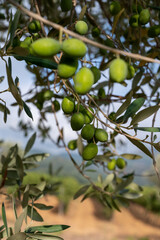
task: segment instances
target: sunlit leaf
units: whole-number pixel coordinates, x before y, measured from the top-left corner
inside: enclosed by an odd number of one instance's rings
[[[124,153],[126,154],[121,154],[121,158],[122,157],[128,160],[135,160],[140,159],[143,157],[141,156],[136,154],[132,154]]]
[[[59,232],[69,228],[71,226],[65,225],[44,225],[40,226],[36,226],[30,227],[24,232],[28,233],[32,233],[36,232],[47,233]]]
[[[27,236],[24,232],[21,232],[17,233],[13,235],[6,239],[9,240],[24,240],[28,237]]]
[[[27,236],[34,239],[50,240],[63,240],[63,238],[56,236],[50,235],[40,234],[26,233]]]
[[[16,233],[20,232],[21,230],[21,226],[22,228],[23,221],[25,217],[25,215],[23,211],[17,219],[14,226],[15,232]]]

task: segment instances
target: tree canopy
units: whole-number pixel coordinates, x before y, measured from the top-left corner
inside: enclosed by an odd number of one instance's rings
[[[133,183],[135,169],[126,172],[127,161],[133,160],[138,161],[142,156],[129,152],[119,153],[117,146],[118,139],[130,142],[150,158],[153,163],[157,177],[159,174],[156,166],[155,151],[160,151],[159,133],[160,127],[155,124],[159,113],[159,86],[159,82],[160,14],[160,4],[158,0],[121,1],[83,0],[71,0],[19,1],[7,0],[0,3],[1,61],[5,61],[8,89],[1,89],[0,104],[0,109],[3,114],[3,119],[6,124],[10,109],[7,103],[7,99],[3,98],[3,92],[9,92],[14,98],[13,106],[17,109],[19,120],[17,127],[27,135],[32,129],[32,122],[34,118],[33,105],[39,113],[39,119],[35,130],[43,141],[48,138],[56,147],[65,148],[71,161],[77,170],[88,182],[75,194],[74,198],[83,195],[83,200],[91,196],[96,196],[105,206],[119,210],[119,204],[143,195],[141,187]],[[27,154],[35,141],[36,134],[34,133],[27,143],[23,157],[18,154],[17,145],[10,149],[7,157],[1,156],[2,174],[2,188],[7,180],[6,172],[13,156],[16,160],[14,167],[18,174],[20,188],[23,184],[23,178],[28,162]],[[12,75],[12,69],[14,68],[13,59],[17,61],[25,61],[26,68],[34,77],[32,88],[22,96],[21,91],[21,80],[18,76],[14,79]],[[63,124],[57,117],[60,111],[67,118],[70,124],[70,131],[77,132],[77,137],[66,143]],[[93,165],[99,176],[96,182],[88,176],[87,172]],[[76,149],[82,160],[80,164],[71,153]],[[57,128],[59,133],[56,142],[51,133],[51,129]],[[48,119],[51,114],[54,118],[56,124],[50,125]],[[21,118],[22,110],[26,113],[28,120],[24,122]],[[103,180],[101,174],[102,168],[106,176]],[[6,80],[4,76],[0,76],[1,82]],[[34,237],[28,230],[27,236]],[[149,124],[145,125],[146,119]]]

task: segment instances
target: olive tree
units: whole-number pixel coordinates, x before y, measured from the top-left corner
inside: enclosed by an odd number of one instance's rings
[[[132,1],[72,0],[18,1],[8,0],[2,1],[0,10],[1,26],[1,61],[5,61],[8,88],[1,91],[0,106],[4,116],[4,121],[7,125],[9,110],[7,99],[3,99],[3,92],[8,91],[15,99],[13,105],[18,111],[19,123],[17,127],[27,135],[30,130],[34,116],[32,106],[36,107],[39,114],[39,120],[35,130],[44,141],[48,138],[55,146],[65,148],[71,161],[77,170],[88,182],[75,194],[74,199],[82,195],[82,200],[95,196],[107,207],[120,211],[120,205],[142,195],[142,188],[136,184],[132,184],[134,180],[134,170],[126,171],[127,162],[131,160],[138,160],[142,156],[128,152],[120,153],[116,146],[119,139],[126,141],[135,146],[152,160],[157,176],[159,177],[155,159],[155,151],[160,151],[160,146],[158,138],[159,126],[155,126],[156,119],[159,109],[159,59],[160,9],[158,0]],[[29,192],[34,186],[23,186],[23,178],[25,171],[24,165],[27,158],[26,154],[31,148],[35,140],[35,132],[27,143],[23,156],[19,155],[17,145],[10,149],[7,157],[1,156],[2,174],[2,187],[8,179],[6,174],[10,163],[14,158],[16,163],[15,168],[23,195],[33,196]],[[21,91],[21,80],[17,76],[14,80],[12,75],[13,59],[26,62],[26,69],[35,76],[32,88],[22,96]],[[48,233],[64,230],[67,226],[37,227],[21,232],[20,223],[14,232],[6,232],[9,239],[20,237],[25,239],[26,237],[44,239]],[[64,126],[62,127],[57,117],[58,111],[63,112],[70,124],[70,130],[76,132],[77,137],[66,142],[64,132]],[[24,196],[21,203],[25,214],[16,221],[22,223],[27,213],[33,216],[33,207],[24,202]],[[99,175],[97,181],[88,176],[87,172],[93,165]],[[81,163],[73,158],[72,151],[76,150],[81,157]],[[57,142],[52,136],[51,131],[54,127],[58,129]],[[5,206],[2,206],[4,225],[1,231],[7,231],[5,220]],[[55,120],[54,126],[49,125],[48,115],[52,114]],[[28,117],[28,121],[23,122],[20,115],[23,110]],[[150,124],[146,126],[144,121],[151,118]],[[100,168],[105,172],[105,178],[101,176]],[[123,88],[123,94],[118,91],[115,95],[115,90]],[[49,236],[53,239],[59,239],[59,237]],[[3,75],[0,82],[5,81]],[[145,137],[140,134],[146,132]],[[35,201],[39,195],[34,196]],[[43,192],[44,188],[38,190]]]

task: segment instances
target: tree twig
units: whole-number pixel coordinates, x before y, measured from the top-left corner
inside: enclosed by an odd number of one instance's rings
[[[34,13],[30,11],[22,6],[18,4],[12,0],[8,0],[6,1],[12,4],[26,14],[31,17],[33,17],[33,18],[43,22],[45,24],[51,26],[56,29],[59,30],[61,29],[62,31],[71,36],[77,38],[81,40],[98,48],[102,48],[102,49],[110,51],[116,54],[124,55],[125,56],[139,60],[145,61],[148,62],[156,63],[160,64],[160,60],[155,59],[137,54],[132,53],[117,49],[109,47],[94,41],[82,36],[67,29],[62,27],[61,25],[57,24],[43,18],[37,14]]]

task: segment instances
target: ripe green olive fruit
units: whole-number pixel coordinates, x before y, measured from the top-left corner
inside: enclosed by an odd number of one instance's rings
[[[116,119],[116,113],[115,112],[111,112],[108,117],[110,120],[115,121]]]
[[[96,38],[100,36],[100,29],[96,27],[95,27],[93,28],[92,29],[92,37]]]
[[[88,141],[92,139],[94,137],[95,129],[93,125],[87,124],[82,128],[81,133],[82,138]]]
[[[34,54],[39,56],[46,57],[50,57],[56,54],[60,51],[61,47],[60,41],[59,43],[57,40],[50,38],[42,38],[40,39],[39,39],[33,42],[30,47],[31,47],[32,50]]]
[[[19,37],[15,36],[17,37],[14,37],[12,45],[13,48],[19,46],[20,46],[21,41],[20,41]]]
[[[85,110],[84,106],[78,103],[75,105],[75,107],[74,111],[77,112],[83,112],[84,108]]]
[[[112,160],[108,162],[107,166],[108,170],[112,171],[113,170],[115,169],[116,165],[116,159],[112,158],[114,159],[110,159]]]
[[[31,37],[27,37],[22,41],[20,43],[20,47],[25,48],[29,48],[32,42],[32,41]]]
[[[107,38],[104,42],[105,45],[113,48],[115,47],[114,43],[111,39]]]
[[[70,97],[65,97],[62,101],[62,109],[65,114],[69,114],[73,112],[74,110],[75,104],[74,100]]]
[[[96,83],[101,77],[101,73],[99,69],[97,67],[93,66],[89,69],[92,71],[92,72],[94,76],[94,83]]]
[[[60,109],[60,104],[56,99],[51,103],[53,103],[55,112],[58,112]]]
[[[86,22],[81,20],[82,21],[77,21],[76,25],[75,23],[75,28],[77,32],[78,33],[82,35],[83,35],[87,34],[88,30],[88,26]]]
[[[86,146],[85,147],[83,151],[82,156],[84,160],[91,160],[96,156],[98,152],[98,148],[96,144],[92,143],[90,143]]]
[[[132,79],[134,77],[135,73],[135,69],[132,65],[128,64],[128,70],[127,79]]]
[[[128,68],[127,63],[123,60],[119,58],[112,60],[112,63],[111,61],[109,69],[110,75],[111,80],[117,82],[121,82],[125,80],[127,76],[128,72]]]
[[[53,91],[49,90],[47,90],[43,92],[43,99],[45,100],[49,100],[54,96]]]
[[[84,119],[84,115],[83,114],[79,112],[80,113],[74,113],[71,118],[71,126],[74,131],[76,131],[80,130],[83,126],[85,122]]]
[[[105,142],[108,140],[108,134],[104,129],[98,128],[96,129],[95,130],[95,139],[96,141]]]
[[[39,21],[38,20],[34,20],[30,22],[28,26],[28,29],[30,33],[36,33],[40,31],[41,29],[41,25]]]
[[[78,60],[74,58],[66,57],[68,56],[63,56],[59,64],[58,65],[58,75],[62,78],[68,78],[73,76],[77,69],[78,65]]]
[[[61,0],[60,7],[61,5],[61,10],[64,12],[66,12],[70,10],[71,10],[72,6],[72,0]]]
[[[119,2],[120,1],[115,1],[111,2],[111,3],[109,7],[110,12],[112,15],[116,15],[120,12],[121,8],[121,6]]]
[[[93,115],[89,112],[90,111],[86,109],[85,108],[82,112],[84,116],[85,124],[88,124],[92,122],[94,118],[94,112],[93,108],[89,107],[89,108],[92,113],[93,111]]]
[[[133,4],[132,7],[133,12],[136,13],[140,13],[143,9],[141,5],[139,4]]]
[[[130,26],[134,28],[138,27],[139,25],[139,14],[133,14],[130,19],[129,22]]]
[[[81,95],[85,94],[90,91],[91,88],[94,83],[94,76],[92,72],[89,68],[85,67],[82,67],[76,74],[73,79],[74,81],[74,85],[75,91],[79,94],[83,94]]]
[[[87,51],[87,47],[86,47],[85,43],[84,43],[80,40],[75,38],[71,38],[66,40],[62,43],[62,49],[64,52],[65,53],[70,56],[78,58],[84,57]]]
[[[74,140],[69,141],[68,146],[69,149],[71,150],[75,150],[77,147],[77,140],[76,139]]]
[[[98,96],[100,99],[104,99],[106,96],[105,89],[104,88],[100,88],[98,91]]]
[[[151,26],[148,30],[148,35],[150,38],[154,38],[160,35],[160,25],[154,25],[156,26]]]
[[[119,169],[121,169],[125,168],[126,164],[125,160],[123,158],[119,158],[116,160],[116,164]]]
[[[148,23],[150,19],[150,13],[149,9],[143,9],[140,13],[139,17],[138,21],[139,19],[139,24],[144,25]]]

